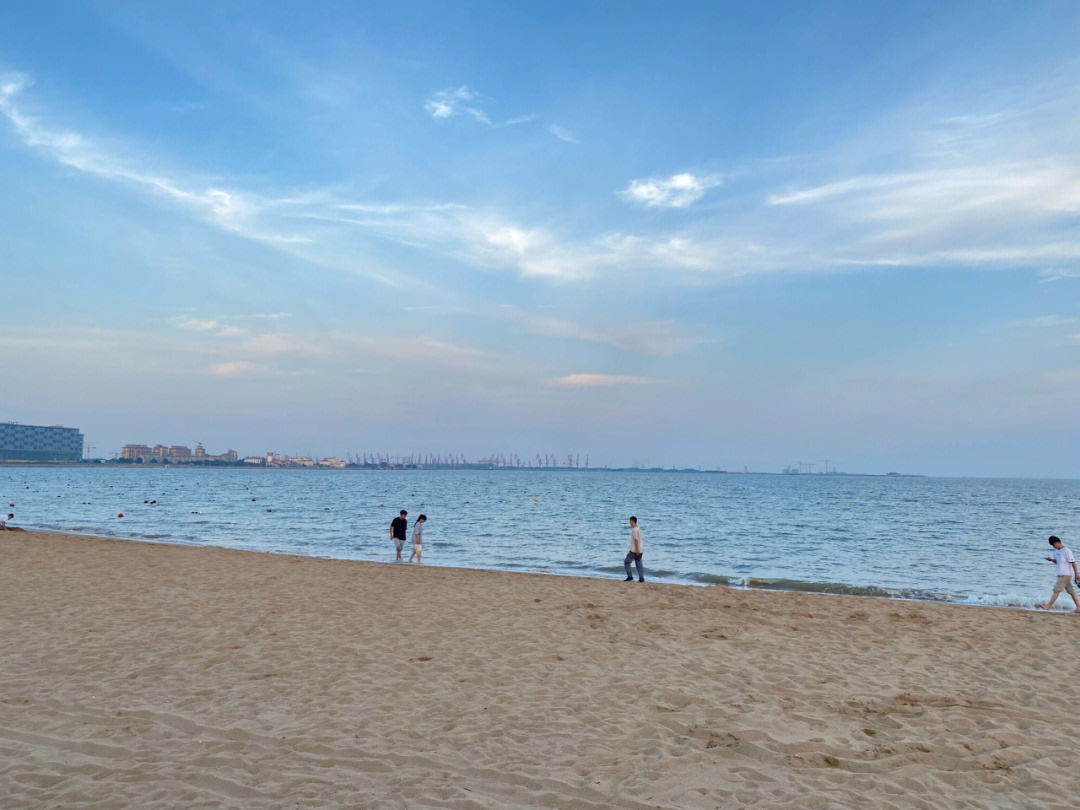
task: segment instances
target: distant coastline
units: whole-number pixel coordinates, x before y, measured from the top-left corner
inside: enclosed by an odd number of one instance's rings
[[[204,469],[209,468],[230,469],[330,471],[455,471],[542,472],[603,473],[608,472],[673,473],[709,475],[761,475],[789,477],[811,477],[815,478],[854,477],[927,478],[926,474],[840,472],[818,473],[800,473],[793,476],[789,473],[754,470],[736,470],[660,467],[617,467],[517,466],[476,463],[439,465],[431,464],[349,464],[340,467],[288,465],[273,465],[215,461],[157,462],[137,462],[101,459],[86,459],[78,461],[38,461],[0,460],[0,467],[126,468],[139,469]]]

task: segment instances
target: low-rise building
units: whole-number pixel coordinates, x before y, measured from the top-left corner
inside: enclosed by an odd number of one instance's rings
[[[121,458],[127,460],[136,461],[140,459],[147,460],[151,457],[151,448],[144,444],[124,444],[121,450]]]
[[[213,455],[206,452],[201,443],[197,443],[194,452],[188,447],[179,445],[168,446],[157,444],[152,448],[144,444],[125,444],[122,448],[120,457],[125,460],[162,463],[197,463],[215,462],[236,463],[238,456],[237,451],[230,449],[219,455]]]

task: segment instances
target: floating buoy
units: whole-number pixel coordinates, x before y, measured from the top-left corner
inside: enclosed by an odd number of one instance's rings
[[[118,513],[117,516],[117,518],[123,518],[124,516],[124,514],[122,513]]]

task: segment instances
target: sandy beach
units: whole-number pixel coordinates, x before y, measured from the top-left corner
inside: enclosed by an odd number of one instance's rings
[[[1073,806],[1079,759],[1075,717],[1080,714],[1080,620],[1066,614],[804,594],[765,592],[313,559],[208,548],[159,545],[32,532],[2,533],[0,545],[0,808],[377,807],[724,808],[1063,808]]]

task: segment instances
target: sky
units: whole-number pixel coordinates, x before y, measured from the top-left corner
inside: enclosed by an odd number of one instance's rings
[[[79,426],[96,456],[109,457],[124,443],[205,444],[209,452],[353,453],[578,454],[592,463],[775,471],[803,460],[849,472],[1080,478],[1080,6],[1074,3],[392,3],[194,3],[0,3],[0,420]]]

